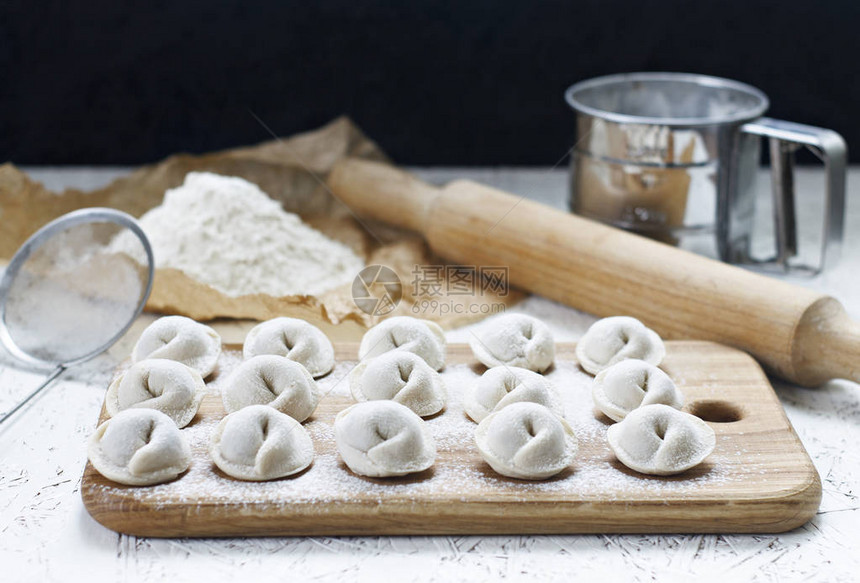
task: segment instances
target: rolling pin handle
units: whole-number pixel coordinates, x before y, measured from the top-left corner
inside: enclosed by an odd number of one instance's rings
[[[335,164],[328,177],[328,184],[332,193],[360,217],[373,219],[400,226],[419,232],[424,231],[429,210],[439,194],[439,189],[418,179],[411,174],[387,164],[351,158],[347,158]]]
[[[795,372],[793,381],[805,386],[817,386],[831,379],[847,379],[860,383],[860,324],[850,318],[841,304],[832,298],[823,298],[810,307],[801,319],[795,335],[797,339],[794,350]]]

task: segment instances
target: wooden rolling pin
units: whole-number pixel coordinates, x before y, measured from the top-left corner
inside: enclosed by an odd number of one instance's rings
[[[666,338],[708,339],[748,351],[777,375],[804,386],[816,386],[834,377],[860,381],[860,326],[849,318],[840,303],[828,296],[678,249],[473,182],[460,180],[439,189],[389,165],[347,158],[335,166],[329,177],[329,187],[359,216],[384,221],[422,233],[435,253],[451,261],[467,265],[508,266],[511,284],[599,316],[633,315]]]

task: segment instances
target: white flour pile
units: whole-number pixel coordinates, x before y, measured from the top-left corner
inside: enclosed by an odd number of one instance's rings
[[[202,172],[194,172],[187,175],[183,185],[167,191],[162,205],[147,212],[139,222],[152,243],[157,268],[176,268],[230,296],[258,293],[274,296],[319,294],[351,281],[364,266],[363,261],[349,248],[307,225],[296,215],[285,211],[254,184],[243,179]]]

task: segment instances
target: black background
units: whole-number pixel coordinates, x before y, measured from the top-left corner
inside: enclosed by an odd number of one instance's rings
[[[630,0],[409,2],[357,1],[284,2],[190,1],[133,3],[99,0],[85,2],[0,2],[0,159],[23,164],[134,164],[153,161],[178,151],[200,152],[265,141],[270,137],[251,115],[251,110],[281,136],[313,128],[343,113],[349,115],[399,163],[418,165],[553,165],[567,152],[573,133],[573,115],[564,104],[563,90],[577,80],[615,72],[649,70],[698,72],[738,79],[759,87],[771,96],[771,116],[835,129],[847,139],[855,161],[860,160],[860,64],[860,3],[855,0],[816,2],[807,0],[702,2],[673,0],[657,3]]]

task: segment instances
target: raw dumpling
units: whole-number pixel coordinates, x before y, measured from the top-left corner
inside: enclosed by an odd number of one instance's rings
[[[438,371],[444,367],[445,361],[446,346],[444,333],[436,322],[404,316],[399,316],[387,319],[367,331],[362,339],[359,350],[359,358],[362,359],[378,356],[384,353],[395,350],[411,352],[424,359],[433,369]]]
[[[320,329],[301,319],[280,317],[259,324],[250,330],[245,339],[243,353],[245,360],[260,355],[276,355],[286,357],[303,365],[314,378],[325,375],[333,369],[335,360],[332,343]]]
[[[231,413],[252,405],[268,405],[300,422],[306,420],[316,408],[321,396],[316,382],[305,368],[300,364],[281,356],[269,355],[262,355],[251,358],[239,365],[226,381],[222,389],[222,399],[226,412]]]
[[[191,462],[191,451],[188,442],[173,420],[157,410],[144,408],[132,408],[121,412],[98,426],[88,443],[88,457],[94,468],[103,476],[118,483],[136,486],[152,485],[172,480],[187,469]]]
[[[497,318],[487,323],[485,327],[470,338],[469,344],[476,358],[487,367],[492,367],[504,365],[524,368],[541,373],[552,365],[555,354],[554,340],[547,325],[533,317],[521,314],[509,314]]]
[[[478,448],[485,461],[499,474],[514,478],[533,480],[545,479],[558,473],[570,465],[578,448],[578,442],[567,422],[542,405],[528,402],[513,403],[487,417],[476,427],[475,438]]]
[[[669,376],[657,367],[641,360],[629,359],[617,363],[597,374],[592,385],[592,395],[595,406],[606,415],[615,421],[620,421],[635,408],[652,404],[664,404],[679,409],[683,406],[683,395]]]
[[[180,362],[198,371],[204,379],[214,371],[221,349],[221,337],[210,327],[183,316],[167,316],[158,319],[144,330],[133,349],[132,358],[135,363],[147,359],[167,359]]]
[[[564,412],[554,387],[544,376],[526,369],[515,367],[495,367],[487,370],[468,391],[464,400],[464,410],[470,418],[479,423],[490,414],[516,402],[531,402],[546,406],[559,416],[563,416]]]
[[[596,374],[614,364],[626,359],[639,359],[656,366],[661,363],[665,355],[665,347],[658,334],[645,326],[636,318],[620,316],[601,319],[591,326],[577,344],[576,355],[583,369],[592,374]]]
[[[197,412],[205,392],[205,383],[197,371],[179,362],[162,359],[147,359],[133,365],[113,381],[108,389],[105,404],[108,415],[115,416],[121,411],[131,408],[149,408],[157,410],[167,415],[181,428],[189,424]]]
[[[433,465],[436,453],[436,446],[426,422],[408,408],[394,401],[382,400],[359,403],[341,411],[335,419],[334,428],[337,448],[346,464],[355,474],[372,477],[399,476],[422,471]]]
[[[296,474],[311,465],[314,454],[312,440],[303,426],[293,418],[265,405],[251,405],[224,417],[211,435],[210,454],[217,467],[229,476],[242,480],[259,481],[276,479]]]
[[[394,350],[360,363],[350,374],[350,388],[353,396],[357,401],[392,400],[406,406],[420,416],[428,416],[436,414],[444,408],[447,394],[441,375],[437,372],[420,357],[410,352]]]
[[[609,444],[619,461],[629,468],[645,474],[668,475],[680,473],[701,463],[715,448],[715,431],[699,418],[664,404],[654,404],[638,408],[629,413],[622,421],[609,427],[607,436]]]

